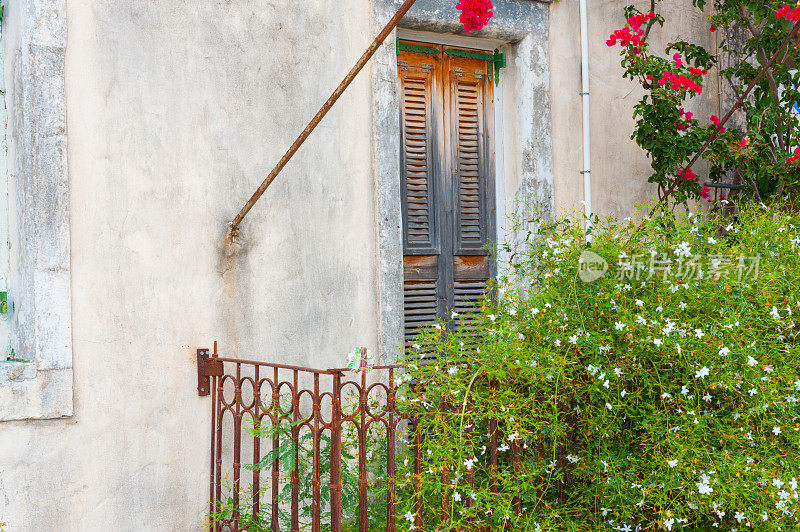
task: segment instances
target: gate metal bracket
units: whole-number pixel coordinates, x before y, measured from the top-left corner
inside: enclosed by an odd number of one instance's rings
[[[197,349],[197,356],[198,384],[198,396],[206,396],[210,395],[211,391],[210,377],[214,376],[221,377],[223,374],[223,363],[216,359],[216,349],[213,357],[209,358],[209,349]]]

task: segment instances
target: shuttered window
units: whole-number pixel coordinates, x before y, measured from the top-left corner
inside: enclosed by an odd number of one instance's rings
[[[494,240],[494,211],[492,117],[493,88],[487,61],[463,56],[464,49],[402,41],[398,55],[398,69],[401,82],[402,156],[402,205],[404,232],[404,292],[405,338],[408,343],[423,326],[431,324],[436,318],[448,319],[453,311],[466,315],[482,299],[495,269],[493,260],[485,246]]]

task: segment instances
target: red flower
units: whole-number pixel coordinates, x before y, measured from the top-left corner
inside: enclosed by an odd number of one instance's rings
[[[681,173],[681,179],[689,181],[696,179],[697,179],[697,175],[695,174],[691,168]]]
[[[488,24],[493,15],[492,11],[493,7],[491,0],[459,0],[455,8],[462,12],[460,16],[460,21],[463,25],[467,35],[472,31],[479,31]]]
[[[712,24],[710,28],[710,32],[716,32],[717,30],[717,28]]]
[[[703,76],[707,74],[708,72],[707,70],[698,68],[696,67],[690,67],[690,72],[692,75],[699,76]]]
[[[710,189],[708,186],[704,186],[701,192],[701,197],[705,199],[709,199],[710,197]]]
[[[748,146],[750,142],[750,138],[748,137],[746,137],[739,142],[740,147],[746,147]]]
[[[655,16],[654,12],[651,12],[643,14],[633,16],[627,19],[628,25],[635,30],[639,30],[642,25],[646,22],[654,18]]]
[[[659,85],[664,86],[667,82],[671,83],[670,88],[673,90],[678,90],[691,91],[701,95],[702,91],[702,87],[692,78],[679,74],[677,75],[667,71],[665,71],[662,78],[658,81]]]
[[[779,9],[775,16],[776,19],[785,19],[789,21],[796,21],[800,20],[800,5],[793,10],[791,6],[787,4]]]
[[[675,63],[675,68],[680,68],[682,65],[682,56],[680,53],[676,53],[673,55],[673,59]]]
[[[796,148],[794,152],[796,154],[795,155],[786,159],[786,161],[790,163],[793,162],[800,161],[800,148]]]

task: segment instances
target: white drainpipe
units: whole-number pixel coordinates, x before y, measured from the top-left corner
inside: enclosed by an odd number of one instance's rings
[[[580,0],[581,61],[582,81],[582,88],[581,92],[583,109],[583,158],[584,196],[585,212],[587,219],[587,224],[589,224],[589,217],[592,212],[591,177],[590,124],[589,76],[589,52],[587,0]]]

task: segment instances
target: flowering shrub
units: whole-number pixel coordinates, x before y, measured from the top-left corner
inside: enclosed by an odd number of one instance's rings
[[[745,207],[725,238],[716,234],[716,225],[693,215],[683,219],[664,213],[645,220],[643,225],[626,220],[595,221],[591,247],[579,221],[566,219],[541,223],[540,236],[530,236],[526,249],[508,249],[518,257],[508,277],[500,281],[496,297],[469,315],[458,315],[423,334],[416,347],[418,354],[433,347],[440,357],[426,366],[414,352],[408,354],[405,390],[397,400],[418,422],[398,471],[399,517],[404,530],[510,529],[539,531],[638,530],[800,530],[800,455],[800,318],[800,218],[756,205]],[[603,258],[612,266],[603,276]],[[417,464],[412,453],[416,448],[422,458]]]
[[[800,62],[800,49],[796,46],[783,47],[783,43],[795,21],[800,20],[800,7],[786,4],[785,0],[693,0],[693,4],[707,13],[711,33],[723,29],[728,36],[732,29],[744,28],[748,33],[742,50],[738,50],[735,42],[723,38],[718,51],[737,57],[732,66],[717,71],[724,85],[740,96],[777,54],[778,59],[766,72],[742,107],[744,129],[723,126],[718,116],[712,116],[709,123],[702,123],[685,111],[686,102],[702,93],[704,81],[710,70],[719,63],[719,58],[701,46],[683,41],[668,44],[663,57],[651,52],[647,39],[652,25],[665,23],[663,17],[653,12],[641,13],[633,5],[626,8],[626,24],[608,38],[608,46],[619,46],[626,77],[638,81],[647,92],[634,109],[636,126],[632,137],[650,156],[653,172],[648,181],[658,184],[661,197],[677,182],[673,195],[676,203],[690,198],[711,200],[710,191],[694,171],[684,169],[692,158],[716,132],[716,136],[704,156],[710,163],[708,180],[714,182],[726,181],[745,185],[745,192],[759,200],[771,196],[782,197],[787,190],[796,191],[800,183],[800,169],[796,150],[800,136],[800,122],[794,108],[800,98],[797,88],[800,76],[788,66]]]

